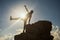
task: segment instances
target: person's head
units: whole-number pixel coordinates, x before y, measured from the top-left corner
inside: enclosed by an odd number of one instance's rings
[[[31,13],[33,13],[33,10],[31,10]]]

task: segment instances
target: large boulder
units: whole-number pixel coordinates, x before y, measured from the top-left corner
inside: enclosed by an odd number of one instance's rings
[[[37,22],[36,22],[32,24],[25,25],[26,29],[26,33],[22,33],[18,35],[15,35],[14,39],[17,40],[53,40],[53,37],[50,33],[52,29],[52,23],[49,21],[39,21]]]

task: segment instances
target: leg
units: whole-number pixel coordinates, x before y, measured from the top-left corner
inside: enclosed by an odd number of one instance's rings
[[[28,25],[29,24],[30,24],[31,17],[29,17]]]
[[[26,32],[26,27],[27,19],[26,21],[25,19],[24,24],[23,32]]]

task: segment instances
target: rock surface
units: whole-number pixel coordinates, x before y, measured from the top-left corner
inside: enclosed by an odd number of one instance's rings
[[[49,21],[40,21],[36,22],[32,24],[25,25],[26,29],[26,33],[22,33],[18,35],[15,35],[14,40],[53,40],[53,37],[50,33],[52,29],[52,23]]]

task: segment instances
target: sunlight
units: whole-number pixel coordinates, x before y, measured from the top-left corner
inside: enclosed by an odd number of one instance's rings
[[[25,19],[26,17],[27,12],[26,11],[24,7],[25,6],[21,7],[23,6],[18,6],[12,9],[12,16],[15,17],[20,17],[21,19]]]
[[[23,13],[20,14],[20,18],[25,19],[26,17],[26,13],[21,12]]]

